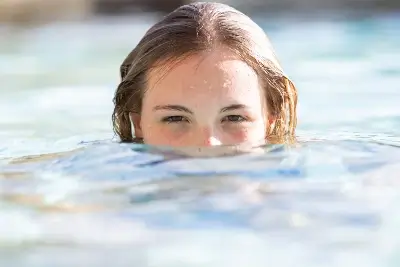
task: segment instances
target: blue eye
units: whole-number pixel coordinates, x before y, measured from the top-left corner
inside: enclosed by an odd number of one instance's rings
[[[223,120],[224,121],[232,122],[236,123],[246,121],[246,120],[243,116],[237,115],[228,115],[230,116],[226,116]]]
[[[162,120],[162,122],[169,123],[175,123],[184,122],[188,120],[182,116],[167,116],[169,117],[164,117]]]

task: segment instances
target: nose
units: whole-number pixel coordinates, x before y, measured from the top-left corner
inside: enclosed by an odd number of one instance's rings
[[[218,139],[212,136],[208,138],[207,138],[204,143],[205,143],[205,146],[217,146],[223,144]]]
[[[202,146],[208,147],[209,146],[217,146],[222,144],[221,140],[214,134],[213,135],[213,131],[209,129],[203,129],[202,131],[201,129],[199,136],[198,135],[198,140],[197,145]]]

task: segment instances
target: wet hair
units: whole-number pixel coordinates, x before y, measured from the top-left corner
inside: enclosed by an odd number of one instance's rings
[[[294,136],[297,120],[296,110],[297,100],[297,90],[294,84],[284,73],[278,61],[273,48],[266,34],[256,23],[243,13],[225,4],[206,2],[195,2],[177,8],[151,27],[123,62],[120,68],[121,81],[117,89],[113,100],[115,105],[112,117],[114,131],[119,137],[122,142],[134,142],[138,139],[133,136],[130,118],[130,113],[141,114],[143,96],[145,92],[149,71],[158,64],[174,61],[221,46],[227,48],[254,69],[262,83],[267,107],[268,114],[274,116],[276,120],[266,130],[266,139],[275,142],[285,142],[286,137]]]

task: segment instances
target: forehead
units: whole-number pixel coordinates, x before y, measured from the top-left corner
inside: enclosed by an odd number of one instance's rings
[[[168,100],[171,101],[182,98],[189,100],[195,97],[200,101],[202,98],[212,98],[208,101],[215,100],[228,100],[244,102],[254,101],[255,98],[260,98],[262,91],[258,76],[254,70],[245,62],[240,59],[234,54],[228,50],[222,49],[217,49],[210,52],[193,55],[176,61],[160,64],[152,69],[148,74],[148,84],[145,98],[152,98],[153,100],[164,101]]]

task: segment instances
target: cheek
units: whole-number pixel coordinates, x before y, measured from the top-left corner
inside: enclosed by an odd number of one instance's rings
[[[188,128],[180,126],[168,125],[157,123],[151,125],[150,124],[143,128],[143,136],[145,143],[152,145],[174,145],[182,141],[183,138],[188,135]]]
[[[223,127],[223,131],[224,135],[230,136],[232,138],[237,141],[243,140],[247,138],[249,134],[249,129],[243,127],[239,127],[235,125],[229,125],[225,127]]]
[[[255,124],[247,126],[235,126],[225,127],[224,129],[224,133],[228,135],[229,135],[231,141],[229,142],[233,143],[248,142],[257,141],[257,142],[265,138],[265,125],[262,123],[258,123],[260,124]]]

